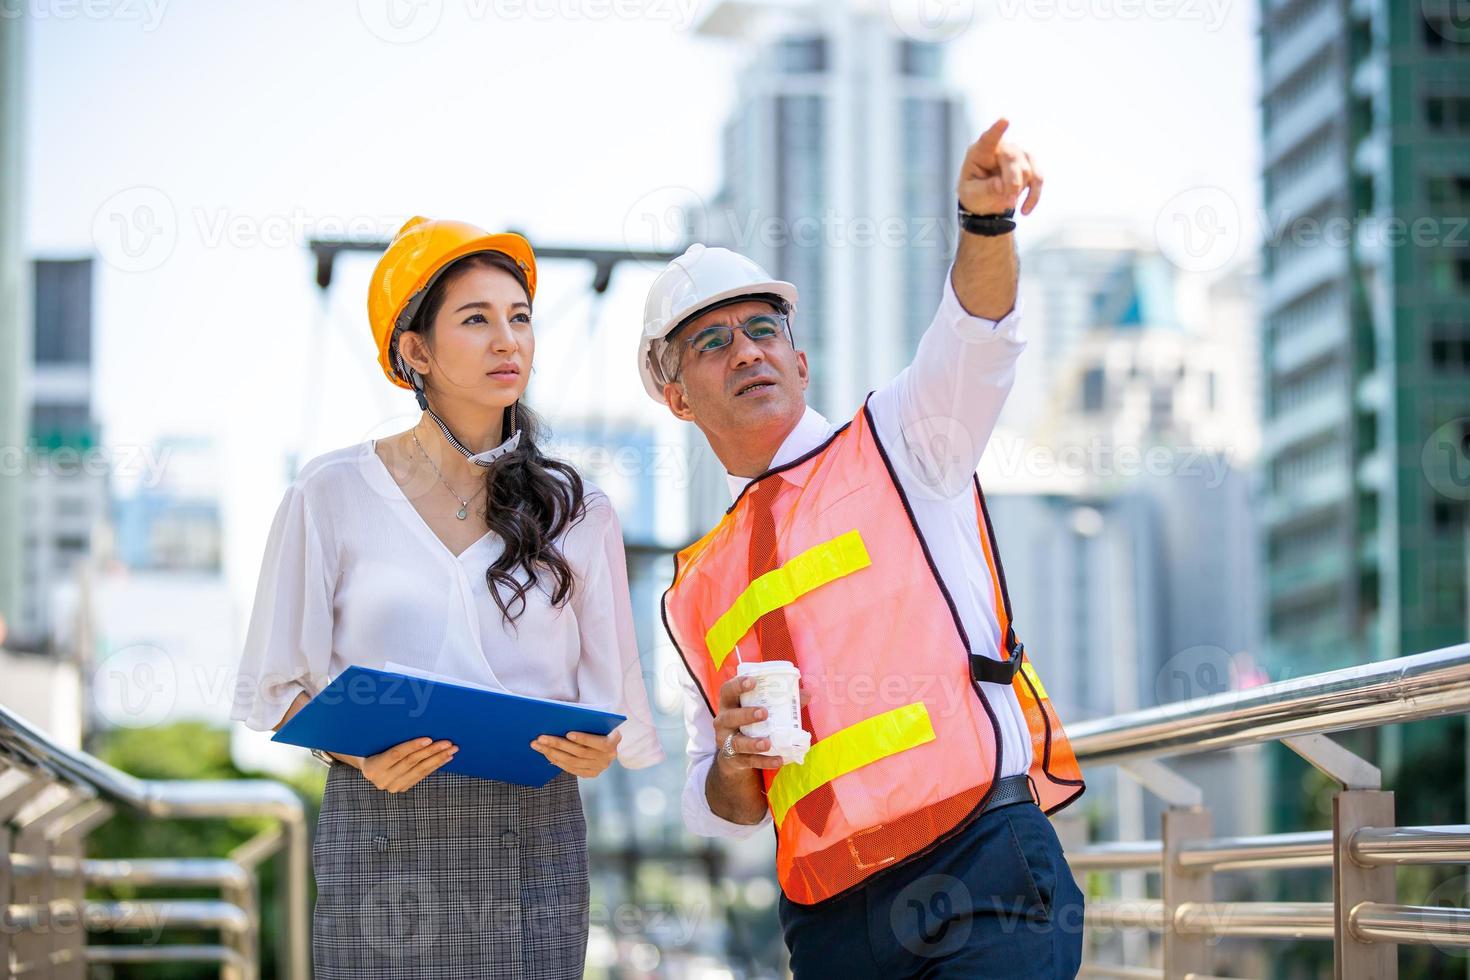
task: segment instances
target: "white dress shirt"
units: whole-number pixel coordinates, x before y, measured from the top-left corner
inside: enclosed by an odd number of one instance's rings
[[[941,578],[954,600],[973,651],[999,659],[1000,632],[991,578],[982,548],[972,478],[1015,377],[1015,363],[1027,344],[1019,333],[1019,305],[998,322],[969,315],[961,305],[946,274],[945,292],[933,321],[921,339],[914,361],[889,383],[872,394],[870,404],[877,437],[883,442]],[[739,824],[721,818],[711,811],[704,788],[716,749],[712,716],[692,679],[683,679],[689,767],[681,806],[687,827],[700,836],[743,838],[770,824],[768,810],[757,824]],[[1000,777],[1027,773],[1032,761],[1030,733],[1019,703],[1010,685],[979,684],[998,719],[1001,735]],[[831,422],[809,406],[771,461],[773,469],[812,451],[850,419]],[[733,500],[750,481],[727,474]]]
[[[382,669],[389,661],[514,693],[605,707],[627,716],[618,748],[619,762],[632,769],[649,766],[663,760],[639,664],[619,520],[605,493],[588,483],[586,516],[556,539],[575,576],[570,599],[557,609],[543,586],[531,589],[515,626],[507,626],[488,588],[484,572],[503,549],[500,538],[491,530],[457,556],[437,537],[399,487],[370,441],[326,453],[311,460],[285,492],[268,536],[236,685],[232,717],[259,731],[272,730],[299,693],[314,695],[350,664]]]

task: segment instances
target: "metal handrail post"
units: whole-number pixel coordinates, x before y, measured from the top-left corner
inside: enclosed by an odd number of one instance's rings
[[[1211,869],[1185,866],[1179,859],[1184,845],[1189,842],[1210,837],[1212,826],[1211,813],[1203,806],[1166,808],[1162,816],[1161,840],[1163,845],[1162,886],[1164,925],[1163,941],[1164,973],[1166,977],[1179,977],[1189,973],[1209,973],[1209,947],[1204,936],[1180,931],[1176,919],[1178,908],[1188,903],[1201,904],[1212,902]]]
[[[86,878],[82,870],[86,836],[96,827],[111,817],[114,808],[101,800],[92,799],[84,802],[56,824],[52,833],[52,853],[72,863],[71,870],[64,878],[57,876],[57,892],[63,896],[68,909],[70,928],[64,931],[58,929],[58,937],[65,936],[61,942],[66,958],[56,970],[57,980],[85,980],[87,973],[86,947],[87,939],[83,916],[86,894]]]
[[[56,917],[59,907],[58,877],[51,866],[56,850],[56,843],[51,832],[66,816],[89,803],[91,796],[53,783],[39,793],[13,817],[17,832],[13,841],[17,852],[34,856],[39,873],[26,877],[26,885],[16,891],[24,899],[15,904],[34,908],[39,928],[23,930],[17,938],[15,949],[21,962],[33,968],[39,967],[48,974],[55,954],[63,952],[67,925]],[[80,914],[71,919],[71,928],[81,930]]]
[[[0,819],[0,965],[9,973],[12,951],[11,935],[12,931],[8,910],[14,901],[12,859],[12,836],[8,823]]]
[[[1365,901],[1390,905],[1396,902],[1396,868],[1392,865],[1366,865],[1355,860],[1352,854],[1356,832],[1365,827],[1390,827],[1394,825],[1394,799],[1392,793],[1378,790],[1342,790],[1333,799],[1333,876],[1334,980],[1397,980],[1398,946],[1390,942],[1365,941],[1353,930],[1350,918],[1353,910]]]
[[[287,968],[286,976],[292,980],[306,980],[310,975],[310,914],[307,891],[310,860],[308,829],[304,821],[299,820],[286,823],[287,843],[279,858],[285,884],[286,906],[284,911],[285,927],[280,931],[284,948],[280,960]]]

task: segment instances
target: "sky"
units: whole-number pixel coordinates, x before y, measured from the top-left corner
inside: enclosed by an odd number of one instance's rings
[[[248,602],[267,528],[285,485],[284,453],[303,457],[407,428],[417,414],[411,397],[378,375],[364,309],[371,255],[341,259],[331,294],[320,297],[304,242],[314,231],[387,237],[412,214],[460,217],[490,229],[517,228],[538,244],[649,244],[646,217],[685,195],[712,196],[719,186],[719,138],[748,49],[690,30],[711,0],[339,0],[333,3],[196,0],[0,0],[0,16],[27,17],[27,248],[36,257],[96,256],[96,408],[106,444],[126,450],[173,435],[211,434],[220,445],[228,575]],[[1247,255],[1259,227],[1256,4],[1229,0],[876,0],[901,28],[924,37],[934,12],[948,15],[948,79],[966,94],[975,135],[1001,114],[1047,176],[1041,207],[1021,225],[1020,248],[1076,221],[1121,220],[1150,235],[1179,221],[1227,215],[1226,257]],[[590,271],[573,263],[544,263],[537,307],[537,374],[532,389],[572,416],[599,407],[611,417],[670,427],[632,370],[643,293],[656,270],[629,266],[596,312],[586,292]]]

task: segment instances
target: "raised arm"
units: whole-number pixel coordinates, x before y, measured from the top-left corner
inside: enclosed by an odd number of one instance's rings
[[[957,180],[957,196],[961,207],[977,216],[1001,213],[1015,208],[1023,191],[1028,194],[1019,214],[1030,215],[1039,202],[1043,179],[1029,153],[1013,142],[1001,139],[1010,123],[1001,117],[968,148]],[[951,276],[954,290],[963,308],[973,316],[999,320],[1014,308],[1017,291],[1018,266],[1013,233],[991,237],[961,232],[957,254]]]
[[[1014,381],[1016,361],[1026,344],[1019,331],[1021,311],[1016,308],[1018,265],[1012,233],[990,237],[961,231],[958,250],[933,321],[922,337],[913,362],[873,397],[874,418],[885,441],[903,447],[910,463],[933,492],[949,497],[966,491]],[[1022,192],[1027,194],[1019,214],[1031,214],[1039,199],[1042,178],[1027,152],[1001,138],[1009,123],[1001,118],[967,150],[956,184],[960,206],[974,214],[998,214],[1015,207]]]

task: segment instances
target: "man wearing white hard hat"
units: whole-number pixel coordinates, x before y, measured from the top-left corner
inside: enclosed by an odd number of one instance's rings
[[[958,180],[959,245],[938,310],[909,367],[865,399],[850,419],[832,423],[805,403],[809,365],[799,342],[798,289],[730,250],[695,245],[668,265],[650,288],[637,364],[649,394],[701,431],[728,473],[733,503],[718,525],[678,555],[663,609],[666,627],[688,670],[686,709],[691,761],[682,804],[686,823],[695,834],[739,838],[774,825],[780,920],[796,980],[823,977],[1074,977],[1080,965],[1083,900],[1048,818],[1084,791],[1081,771],[1035,666],[1013,624],[1000,556],[975,469],[1011,386],[1023,342],[1016,302],[1015,208],[1027,216],[1037,205],[1043,181],[1029,154],[1004,137],[1002,118],[967,149]]]

